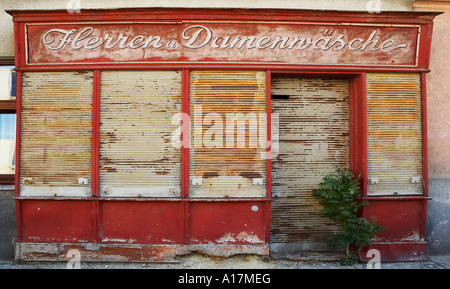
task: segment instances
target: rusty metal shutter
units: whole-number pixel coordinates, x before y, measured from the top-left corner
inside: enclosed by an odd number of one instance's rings
[[[347,168],[349,164],[349,125],[348,80],[342,79],[307,78],[280,76],[273,75],[271,84],[272,104],[272,123],[276,123],[275,117],[279,116],[279,153],[272,161],[272,193],[274,200],[272,204],[271,223],[271,243],[291,243],[296,248],[289,248],[295,250],[318,250],[327,248],[328,237],[338,229],[335,223],[324,217],[320,213],[322,207],[312,194],[313,189],[318,188],[319,183],[323,181],[323,177],[339,168]],[[276,132],[277,128],[273,127],[272,132]]]
[[[24,72],[22,80],[21,111],[21,125],[20,178],[20,194],[28,196],[84,196],[91,195],[91,186],[92,116],[93,72]],[[79,178],[88,179],[88,184],[79,184]]]
[[[397,194],[401,195],[418,194],[423,194],[422,164],[423,156],[422,152],[423,148],[422,141],[421,83],[419,74],[375,73],[368,73],[366,78],[367,108],[367,135],[368,179],[367,191],[369,195],[390,195]]]
[[[100,185],[100,194],[105,196],[132,197],[179,197],[181,193],[181,150],[172,145],[172,133],[178,128],[170,123],[174,114],[181,113],[181,71],[103,71],[101,75],[100,118],[100,167],[99,171]]]
[[[198,71],[191,71],[190,80],[191,143],[189,156],[190,162],[190,185],[189,192],[191,197],[266,197],[266,142],[267,138],[266,105],[266,77],[264,71]],[[243,126],[239,126],[239,121],[233,121],[240,118],[245,121],[245,134],[241,135]]]

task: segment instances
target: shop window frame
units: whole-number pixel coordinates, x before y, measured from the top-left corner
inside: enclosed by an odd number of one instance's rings
[[[0,114],[16,114],[16,101],[15,99],[13,100],[0,100]],[[0,174],[0,186],[3,185],[14,185],[15,183],[15,174]],[[14,57],[0,57],[0,67],[3,66],[15,66],[15,62]],[[17,126],[17,122],[16,120],[16,124]]]

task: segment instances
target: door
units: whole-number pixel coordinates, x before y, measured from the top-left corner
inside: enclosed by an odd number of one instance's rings
[[[278,116],[279,151],[277,156],[272,161],[272,195],[274,199],[272,205],[271,228],[271,242],[274,246],[274,251],[278,248],[288,248],[296,250],[318,250],[327,248],[328,237],[337,230],[337,225],[320,214],[321,207],[317,200],[313,197],[312,192],[320,183],[325,175],[332,173],[338,168],[347,168],[349,164],[349,90],[347,79],[289,77],[273,75],[271,84],[272,104],[272,123],[276,123],[274,118]],[[272,136],[276,132],[276,128],[272,128]]]

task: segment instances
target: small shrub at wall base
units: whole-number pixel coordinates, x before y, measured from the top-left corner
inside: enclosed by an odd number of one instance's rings
[[[361,193],[360,186],[358,180],[350,169],[337,169],[335,173],[325,176],[322,183],[320,183],[319,188],[313,191],[313,196],[318,199],[323,208],[322,215],[336,222],[340,225],[340,231],[330,238],[330,245],[346,248],[346,259],[341,262],[342,265],[350,265],[356,263],[358,259],[355,254],[350,253],[350,247],[360,248],[371,244],[375,234],[386,228],[376,224],[376,218],[373,216],[371,222],[361,217],[358,217],[358,208],[370,204],[366,201],[360,201]]]

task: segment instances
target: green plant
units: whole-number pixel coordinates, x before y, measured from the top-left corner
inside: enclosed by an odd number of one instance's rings
[[[336,173],[325,176],[319,188],[313,191],[313,196],[317,198],[323,207],[322,215],[331,219],[339,224],[341,230],[330,238],[330,244],[335,246],[346,247],[346,258],[342,263],[348,265],[356,262],[357,258],[350,254],[350,246],[363,247],[371,244],[373,238],[385,227],[375,224],[376,219],[372,216],[372,223],[363,218],[358,216],[358,208],[370,204],[366,201],[359,201],[361,194],[358,179],[357,180],[350,169],[337,169]]]

